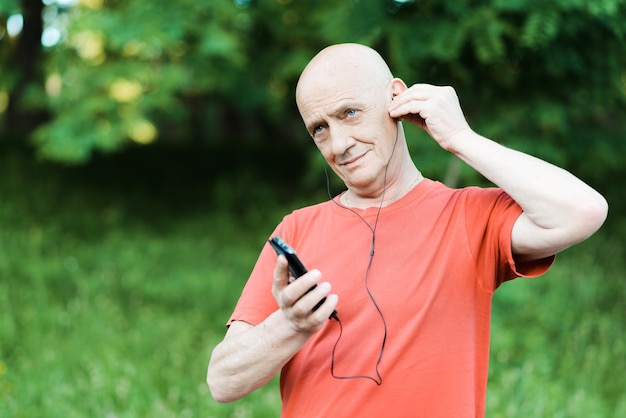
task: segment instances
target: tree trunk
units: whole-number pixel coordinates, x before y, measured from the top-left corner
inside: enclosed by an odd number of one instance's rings
[[[5,121],[7,133],[6,137],[21,141],[28,138],[31,132],[46,119],[46,112],[40,108],[30,108],[25,102],[24,97],[30,86],[38,86],[43,89],[44,79],[42,64],[42,52],[41,37],[43,29],[42,13],[44,5],[41,1],[27,0],[22,0],[21,4],[24,23],[22,31],[19,35],[7,60],[5,69],[16,74],[17,78],[15,83],[9,94],[9,101],[5,116]]]

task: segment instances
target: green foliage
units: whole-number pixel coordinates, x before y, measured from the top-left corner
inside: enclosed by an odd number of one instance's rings
[[[476,7],[469,8],[465,2],[454,2],[458,7],[450,7],[443,13],[430,2],[409,2],[398,11],[396,17],[408,25],[391,25],[382,32],[390,36],[387,44],[393,67],[399,68],[406,79],[419,79],[439,84],[449,84],[456,87],[468,118],[476,130],[508,144],[570,167],[575,167],[595,160],[595,170],[578,174],[591,176],[608,167],[619,167],[619,161],[607,157],[604,148],[612,148],[616,156],[625,150],[621,135],[625,127],[619,115],[625,110],[626,89],[623,78],[626,55],[624,39],[626,25],[624,1],[612,1],[601,7],[595,2],[573,2],[493,1],[476,3]]]
[[[524,47],[531,48],[537,48],[547,44],[557,36],[560,24],[560,15],[554,10],[550,10],[547,12],[543,10],[529,14],[522,29],[521,38],[521,43]]]
[[[9,15],[14,13],[19,12],[20,8],[19,0],[0,0],[0,16],[4,16],[5,17]]]
[[[51,53],[47,67],[50,74],[58,77],[60,88],[49,100],[49,108],[56,116],[53,122],[36,131],[35,138],[43,155],[63,161],[87,161],[94,150],[109,151],[118,149],[132,139],[140,143],[149,143],[155,140],[159,129],[165,131],[173,141],[204,134],[204,111],[195,116],[193,107],[201,100],[200,112],[207,105],[211,111],[218,111],[219,107],[207,102],[205,97],[210,95],[214,102],[232,90],[235,79],[244,77],[242,70],[248,64],[242,49],[244,33],[237,33],[232,26],[239,12],[233,5],[218,3],[208,6],[202,3],[188,1],[163,4],[156,8],[149,2],[121,2],[103,9],[93,10],[81,7],[74,8],[70,14],[69,34],[65,45]]]
[[[109,2],[83,2],[63,12],[68,16],[67,35],[58,46],[45,51],[46,84],[30,90],[28,105],[46,109],[52,117],[41,125],[34,124],[33,138],[42,157],[69,162],[86,162],[97,152],[112,152],[134,143],[216,143],[235,136],[248,143],[269,137],[277,141],[290,141],[305,135],[293,102],[293,89],[300,71],[311,56],[322,47],[336,42],[361,42],[375,47],[383,53],[396,73],[409,83],[420,82],[455,85],[470,123],[478,131],[510,145],[570,167],[591,166],[583,175],[597,176],[620,167],[619,156],[625,146],[621,138],[626,123],[620,116],[626,109],[624,70],[626,66],[626,4],[623,0],[583,1],[489,0],[436,2],[431,0],[289,1],[171,2],[154,7],[151,1],[123,1]],[[12,75],[19,74],[19,65],[9,61],[10,55],[0,55],[6,63],[1,85],[10,92]],[[17,7],[15,2],[4,0],[5,7]]]

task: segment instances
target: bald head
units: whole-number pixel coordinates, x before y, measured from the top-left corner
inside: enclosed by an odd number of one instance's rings
[[[394,77],[382,57],[372,49],[358,44],[341,44],[328,47],[316,55],[304,69],[296,89],[296,100],[300,114],[308,132],[331,169],[339,176],[354,195],[375,197],[374,202],[383,195],[388,186],[392,188],[405,182],[407,178],[415,179],[417,170],[410,157],[401,124],[389,115],[389,107],[394,97],[407,90],[403,80]]]
[[[392,73],[383,58],[374,49],[358,44],[338,44],[326,48],[319,52],[309,63],[302,72],[296,88],[296,101],[300,110],[303,103],[313,97],[321,95],[338,88],[352,88],[365,90],[380,89],[384,88],[393,77]]]

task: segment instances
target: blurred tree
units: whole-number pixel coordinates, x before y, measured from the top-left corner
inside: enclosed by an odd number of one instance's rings
[[[51,120],[36,119],[28,126],[39,152],[48,158],[71,162],[87,161],[95,151],[114,151],[132,144],[205,142],[246,141],[271,138],[278,141],[304,135],[293,101],[293,89],[299,73],[309,58],[324,45],[339,42],[360,42],[376,47],[389,61],[392,68],[409,83],[424,82],[455,85],[470,122],[479,132],[565,165],[576,164],[587,170],[619,168],[625,146],[621,138],[626,122],[622,115],[626,107],[626,0],[473,0],[299,0],[239,0],[215,2],[178,1],[155,4],[147,0],[79,0],[68,9],[69,0],[46,0],[43,12],[49,26],[57,26],[62,36],[56,45],[34,45],[35,24],[28,25],[39,1],[0,0],[0,17],[22,11],[25,23],[21,35],[0,37],[2,75],[0,88],[10,99],[2,118],[13,121],[33,110],[49,112]]]
[[[470,123],[481,133],[569,167],[576,166],[577,173],[590,175],[597,169],[619,168],[626,148],[622,137],[626,127],[626,121],[622,116],[626,108],[626,3],[622,0],[588,1],[553,0],[548,2],[528,0],[448,1],[409,0],[387,2],[394,6],[387,24],[375,32],[381,34],[373,42],[388,53],[392,67],[398,70],[409,80],[453,85],[457,90]],[[363,27],[361,37],[373,29]]]
[[[40,42],[43,28],[42,15],[43,5],[40,1],[17,0],[1,0],[0,5],[0,11],[5,10],[10,12],[5,15],[5,25],[0,33],[0,42],[4,45],[0,55],[0,64],[3,70],[0,74],[0,94],[4,99],[0,98],[5,104],[0,104],[0,109],[4,110],[7,127],[7,136],[11,138],[20,138],[27,137],[31,132],[33,127],[45,121],[45,108],[34,104],[32,99],[37,94],[32,90],[43,85],[44,73],[41,63],[42,51]],[[13,39],[9,38],[12,31],[19,30],[20,35]],[[15,28],[9,26],[12,21]]]

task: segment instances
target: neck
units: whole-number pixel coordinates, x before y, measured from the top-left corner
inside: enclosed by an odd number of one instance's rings
[[[385,207],[395,202],[403,197],[407,194],[418,184],[423,180],[423,176],[415,166],[396,181],[385,184],[382,191],[374,195],[361,193],[354,189],[350,188],[342,195],[341,200],[345,206],[354,208],[365,209],[372,207]]]

